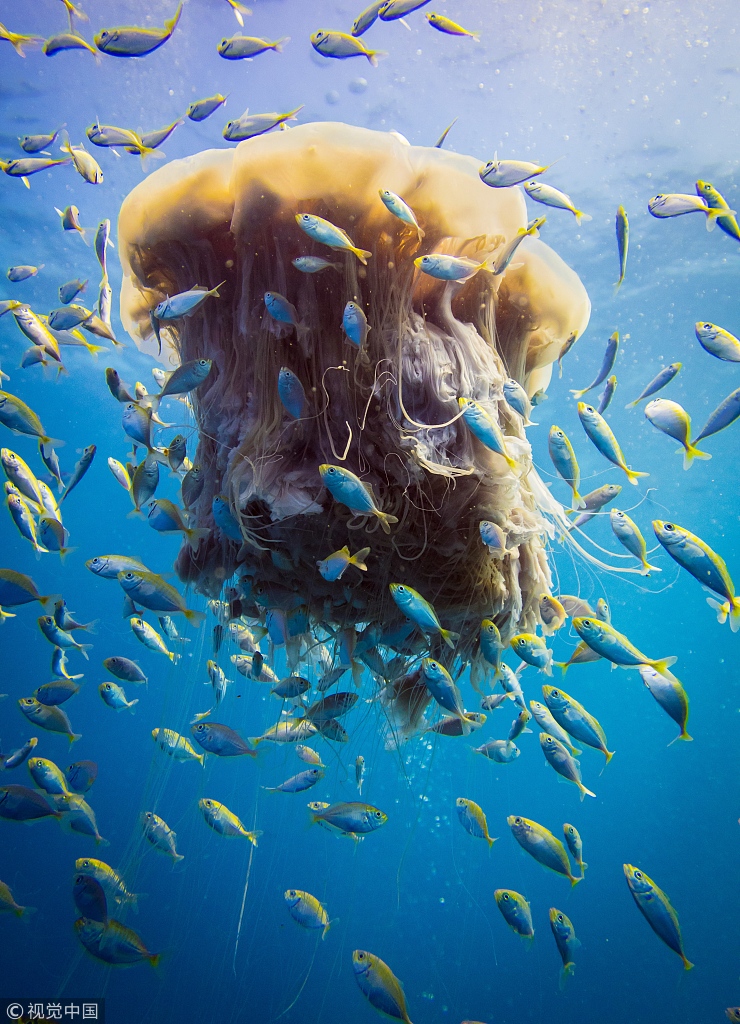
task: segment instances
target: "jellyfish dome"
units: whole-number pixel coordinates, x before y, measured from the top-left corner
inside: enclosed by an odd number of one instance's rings
[[[184,544],[175,566],[182,579],[212,597],[234,576],[243,599],[302,613],[298,633],[318,623],[330,630],[376,622],[389,634],[406,620],[389,592],[389,583],[403,583],[431,602],[443,626],[460,634],[459,654],[471,652],[483,617],[493,618],[505,639],[538,623],[538,598],[551,587],[546,551],[548,524],[522,416],[504,401],[504,381],[514,377],[530,396],[548,384],[552,366],[568,336],[587,326],[591,304],[577,275],[541,240],[527,236],[502,274],[483,269],[463,281],[441,281],[418,270],[415,259],[439,253],[481,262],[501,251],[528,223],[520,188],[489,188],[479,177],[480,160],[435,148],[411,146],[401,136],[335,123],[315,123],[252,139],[231,150],[211,150],[168,164],[150,175],[127,196],[120,211],[119,242],[124,273],[121,318],[139,347],[172,367],[193,359],[212,359],[212,372],[191,399],[199,440],[194,460],[206,480],[191,525],[211,530],[195,550]],[[323,482],[320,465],[346,469],[363,482],[379,511],[398,520],[386,534],[379,519],[338,502]],[[199,285],[210,288],[224,281],[218,296],[161,332],[160,353],[149,314],[163,299]],[[299,214],[317,215],[347,234],[355,246],[370,253],[365,265],[351,252],[328,248],[300,229]],[[502,431],[509,461],[479,440],[461,414],[460,399],[474,400]],[[316,564],[347,544],[351,552],[369,546],[365,572],[349,571],[336,581],[324,579]],[[306,397],[297,417],[280,401],[279,376],[284,367],[296,376]],[[342,326],[346,303],[355,302],[368,322],[359,345],[349,340]],[[382,189],[397,194],[411,208],[421,230],[393,216],[378,196]],[[480,536],[480,521],[494,522],[505,538],[505,549],[494,558]],[[318,273],[301,273],[292,262],[302,256],[321,257],[331,264]],[[268,291],[285,301],[289,316],[275,319],[264,301]],[[230,530],[214,512],[214,498],[225,498]]]

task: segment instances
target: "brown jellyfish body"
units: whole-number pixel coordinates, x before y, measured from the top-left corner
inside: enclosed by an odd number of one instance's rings
[[[211,597],[236,573],[245,593],[278,593],[275,604],[307,609],[309,622],[333,630],[372,622],[389,631],[404,622],[388,591],[392,581],[412,586],[433,605],[443,626],[461,634],[458,650],[464,660],[472,653],[482,617],[494,618],[504,639],[538,624],[538,597],[551,588],[546,549],[548,523],[541,510],[549,495],[534,471],[522,419],[503,399],[503,382],[513,376],[531,395],[549,383],[551,366],[571,332],[584,332],[591,308],[577,275],[541,240],[527,237],[502,275],[481,271],[463,283],[442,282],[418,271],[413,259],[430,252],[469,257],[479,263],[498,252],[528,223],[523,195],[519,188],[492,189],[480,181],[478,160],[435,148],[411,146],[398,135],[332,123],[315,123],[252,139],[228,151],[212,150],[167,165],[147,177],[123,202],[118,238],[124,271],[121,318],[141,350],[158,355],[148,312],[169,295],[226,280],[219,299],[208,299],[193,316],[162,329],[162,360],[170,366],[201,357],[213,360],[213,371],[191,399],[199,441],[193,460],[201,465],[206,479],[191,525],[212,530],[194,554],[186,544],[175,565],[180,577]],[[334,499],[322,484],[318,466],[327,463],[345,467],[370,486],[380,509],[398,519],[387,536],[374,516],[360,518]],[[460,415],[458,398],[475,399],[501,427],[514,468],[475,438]],[[365,266],[353,255],[312,241],[295,222],[297,213],[316,214],[345,231],[355,245],[372,253]],[[334,583],[321,578],[316,562],[347,544],[352,552],[370,546],[366,573],[350,570]],[[282,366],[297,374],[307,397],[305,416],[296,420],[282,407],[277,384]],[[343,308],[350,299],[363,309],[370,327],[361,349],[350,343],[342,330]],[[212,500],[225,495],[244,542],[228,539],[213,521]],[[391,215],[378,195],[388,188],[410,205],[425,235]],[[295,307],[298,327],[271,319],[263,301],[267,291],[283,295]],[[506,555],[493,559],[479,534],[480,521],[492,520],[506,534]],[[337,264],[316,274],[301,274],[291,261],[308,254]]]

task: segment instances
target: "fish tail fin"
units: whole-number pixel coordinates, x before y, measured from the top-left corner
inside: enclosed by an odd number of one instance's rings
[[[489,847],[489,849],[491,849],[496,841],[496,839],[489,836],[487,836],[486,839],[488,843]]]
[[[615,751],[611,751],[611,752],[605,749],[604,751],[605,757],[605,764],[609,763],[613,757],[615,753]]]
[[[667,745],[670,746],[677,741],[679,740],[688,741],[693,741],[693,737],[687,732],[685,722],[682,726],[682,731]]]
[[[730,605],[729,601],[721,602],[711,597],[707,597],[706,600],[708,605],[716,611],[717,615],[717,620],[719,624],[724,624],[728,617],[730,610]]]
[[[570,962],[565,964],[561,972],[559,982],[559,988],[561,992],[563,990],[568,979],[574,974],[575,964]]]
[[[732,607],[729,609],[730,625],[732,632],[738,632],[740,629],[740,599],[736,598],[733,598],[732,603]]]
[[[652,565],[645,559],[642,560],[642,566],[641,575],[645,576],[649,576],[651,572],[661,572],[662,570],[658,567]]]
[[[0,624],[4,624],[5,620],[9,618],[16,617],[15,613],[10,613],[6,611],[0,607]]]
[[[671,680],[676,681],[675,677],[669,670],[676,662],[678,660],[676,656],[672,656],[670,657],[650,662],[649,664],[660,674]]]
[[[153,968],[157,968],[161,962],[162,954],[149,954],[146,958],[149,962]]]
[[[440,629],[440,634],[445,642],[450,648],[454,649],[455,645],[454,641],[459,639],[460,635],[459,633],[444,629]]]
[[[257,841],[259,837],[264,833],[260,830],[254,830],[246,833],[246,837],[256,848],[258,844]]]
[[[691,466],[695,458],[703,460],[708,460],[712,458],[711,454],[703,452],[694,446],[691,442],[688,442],[683,450],[683,466],[684,470],[688,470]],[[679,448],[679,453],[682,451]]]
[[[571,393],[575,399],[579,399],[585,394],[586,394],[589,389],[588,388],[584,389],[571,389]],[[562,376],[562,371],[561,374]]]
[[[579,757],[583,752],[582,750],[571,745],[570,749],[571,753],[574,757]]]
[[[175,663],[177,659],[177,655],[175,653],[168,650],[167,655],[171,661],[171,662]]]
[[[206,619],[205,613],[195,610],[186,608],[183,613],[190,624],[196,626],[200,626]]]
[[[637,399],[631,402],[630,402],[625,405],[625,409],[630,409],[636,407],[639,403],[640,399]]]
[[[351,250],[357,257],[363,265],[367,265],[367,259],[372,256],[372,252],[358,248],[353,246]]]
[[[586,508],[586,502],[574,486],[572,492],[573,504],[575,509],[582,509]]]
[[[165,27],[171,36],[177,26],[181,16],[184,0],[180,0],[176,12],[170,20],[165,21]]]
[[[558,661],[552,663],[561,668],[562,675],[564,678],[570,666],[570,662],[556,662]]]
[[[184,855],[179,854],[175,852],[173,855],[173,865],[178,863],[184,860],[185,859]]]
[[[582,783],[579,785],[580,795],[580,799],[582,803],[586,795],[596,798],[596,794],[588,789]]]
[[[141,397],[138,401],[139,405],[150,408],[154,414],[158,411],[162,395],[159,393],[151,393]]]
[[[88,653],[86,652],[94,646],[91,644],[80,644],[78,648],[87,661],[89,659]]]
[[[711,208],[706,210],[706,218],[705,222],[707,231],[709,232],[713,231],[717,223],[718,217],[721,215],[727,215],[727,212],[719,209]]]
[[[19,907],[13,911],[24,923],[28,924],[31,916],[32,915],[37,912],[37,908],[28,906],[24,907]]]
[[[368,51],[366,55],[370,63],[373,67],[377,67],[380,59],[382,59],[388,55],[387,51],[377,50],[373,51]]]
[[[210,529],[202,528],[187,528],[184,532],[190,547],[193,551],[197,550],[200,541],[206,539],[211,533]]]
[[[140,702],[138,698],[131,700],[128,704],[128,709],[132,712],[130,713],[135,714],[134,707],[134,706]]]
[[[59,447],[63,447],[65,444],[65,442],[61,440],[52,438],[42,434],[39,438],[39,444],[42,445],[51,447],[53,449]]]
[[[392,515],[378,511],[375,513],[379,520],[384,533],[391,534],[390,525],[399,522],[398,518]]]
[[[518,468],[518,464],[516,460],[507,454],[504,454],[503,457],[507,463],[510,469],[516,471]]]
[[[637,482],[639,478],[647,477],[651,474],[644,472],[639,472],[626,468],[625,471],[629,481],[633,485],[637,486]]]
[[[276,41],[275,41],[272,47],[276,52],[282,52],[283,46],[289,42],[290,42],[290,37],[283,37]]]
[[[571,873],[569,876],[571,884],[571,887],[575,887],[579,882],[583,880],[583,875],[575,876]]]
[[[364,561],[371,551],[371,547],[365,547],[356,552],[349,560],[356,568],[362,571],[367,571],[367,566]]]
[[[685,972],[686,971],[691,970],[695,965],[686,958],[685,954],[681,953],[681,957],[683,962]]]
[[[575,213],[576,224],[580,225],[584,222],[588,222],[592,220],[592,216],[587,214],[582,211],[576,210]]]
[[[83,735],[74,733],[69,733],[68,736],[70,746],[76,741],[81,739]]]

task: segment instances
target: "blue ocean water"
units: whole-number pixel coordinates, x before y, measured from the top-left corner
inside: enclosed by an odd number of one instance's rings
[[[699,585],[658,549],[651,557],[662,571],[646,579],[598,570],[556,538],[549,545],[555,592],[608,599],[615,624],[643,651],[679,658],[675,670],[689,694],[691,743],[669,744],[677,731],[635,674],[600,663],[568,670],[566,688],[601,721],[616,757],[603,773],[599,754],[583,754],[584,781],[598,796],[584,802],[543,763],[536,734],[520,737],[521,756],[513,765],[494,765],[468,749],[508,731],[509,710],[494,711],[475,738],[416,737],[398,752],[384,749],[374,685],[365,672],[361,702],[345,719],[349,744],[320,744],[327,776],[307,795],[265,793],[303,767],[290,745],[262,745],[259,757],[177,764],[155,750],[150,730],[165,726],[187,734],[192,715],[208,706],[207,674],[213,618],[200,630],[188,627],[178,666],[139,645],[121,614],[121,589],[88,573],[84,560],[110,551],[137,556],[158,573],[171,573],[180,542],[128,517],[131,502],[107,470],[109,455],[124,462],[129,448],[103,374],[107,365],[153,389],[152,362],[126,336],[118,314],[121,266],[110,250],[115,331],[127,347],[98,355],[66,349],[67,376],[16,368],[25,344],[9,313],[0,320],[0,355],[8,389],[40,413],[68,473],[85,445],[97,444],[97,460],[62,510],[75,551],[66,560],[34,554],[3,512],[1,566],[30,574],[42,593],[60,593],[81,620],[98,619],[89,664],[73,652],[69,668],[86,674],[82,690],[66,706],[79,743],[32,728],[15,704],[49,679],[50,647],[37,630],[38,605],[24,606],[1,627],[0,748],[6,754],[38,734],[37,753],[63,766],[85,757],[100,765],[90,797],[106,847],[44,821],[31,827],[0,821],[0,876],[20,903],[38,908],[27,924],[3,914],[0,995],[10,998],[105,997],[110,1022],[373,1021],[374,1014],[353,979],[352,950],[362,948],[381,956],[403,983],[413,1024],[451,1022],[711,1022],[740,1001],[739,943],[736,637],[716,622]],[[713,458],[683,473],[672,442],[626,405],[667,362],[684,363],[669,392],[699,424],[739,382],[735,365],[712,359],[694,340],[694,322],[705,319],[738,334],[738,243],[693,215],[661,222],[647,215],[647,200],[660,192],[693,192],[696,179],[710,180],[738,210],[737,15],[734,4],[573,0],[446,4],[436,9],[481,34],[481,42],[434,33],[420,10],[403,24],[374,25],[363,41],[389,52],[376,70],[363,60],[330,61],[312,52],[308,36],[320,26],[348,29],[359,10],[347,2],[256,0],[244,33],[290,40],[283,51],[232,64],[218,56],[216,44],[239,29],[225,0],[188,0],[178,28],[163,48],[139,60],[100,59],[81,51],[20,59],[3,43],[0,82],[2,160],[21,156],[16,137],[66,126],[75,144],[94,120],[150,131],[176,119],[194,99],[222,91],[228,105],[201,125],[185,121],[163,145],[167,161],[224,145],[223,123],[240,113],[302,108],[299,123],[330,120],[404,135],[414,145],[431,145],[455,117],[445,148],[486,160],[498,157],[557,163],[546,177],[594,218],[579,228],[569,214],[528,204],[530,216],[549,214],[542,238],[580,275],[592,303],[590,325],[552,381],[528,434],[535,464],[559,501],[569,497],[547,457],[547,431],[557,422],[576,445],[584,491],[620,479],[584,438],[570,393],[595,377],[608,335],[619,329],[618,389],[608,417],[630,464],[651,476],[619,497],[652,546],[651,519],[670,519],[700,535],[738,573],[737,426],[706,441]],[[19,284],[3,283],[0,298],[18,298],[44,313],[58,305],[57,287],[71,277],[91,278],[84,300],[93,303],[99,271],[92,248],[60,229],[55,207],[78,206],[83,227],[116,220],[123,197],[160,163],[95,149],[106,181],[88,185],[68,167],[0,183],[0,266],[44,264],[38,276]],[[88,957],[74,935],[73,861],[98,856],[122,872],[131,891],[144,894],[126,921],[163,963],[112,969]],[[566,820],[583,836],[587,875],[575,889],[519,851],[505,821],[511,813],[537,820],[559,836]],[[363,796],[388,814],[388,824],[356,845],[308,824],[305,800],[355,800],[354,759],[360,753],[368,766]],[[691,973],[651,931],[630,898],[621,867],[626,861],[643,869],[666,891],[678,913]],[[218,718],[250,737],[277,721],[280,704],[258,685],[235,674],[226,656],[222,665],[236,681]],[[149,677],[149,687],[125,686],[137,713],[115,713],[98,698],[103,658],[118,654],[137,659]],[[173,4],[85,3],[84,35],[117,24],[162,25]],[[65,27],[65,9],[55,0],[0,5],[0,20],[14,31],[47,36]],[[263,835],[257,847],[210,832],[196,807],[201,797],[217,798]],[[282,900],[286,888],[307,889],[325,904],[333,924],[325,940],[296,926]],[[536,939],[529,949],[506,927],[492,896],[500,886],[524,893],[532,906]],[[559,989],[560,960],[547,921],[552,905],[569,915],[580,939],[575,976]],[[153,809],[174,829],[184,861],[174,868],[142,840],[138,816]],[[461,795],[481,804],[496,842],[491,851],[460,828],[453,803]],[[618,293],[614,214],[621,203],[631,217],[627,278]],[[43,474],[34,441],[2,429],[2,441]],[[588,535],[613,554],[622,554],[606,520],[595,520]],[[569,623],[552,642],[556,659],[567,660],[578,639]],[[185,407],[173,400],[162,405],[163,419],[191,428]],[[522,680],[527,699],[537,699],[543,678],[528,668]],[[31,784],[25,766],[0,781]],[[176,499],[176,484],[163,476],[161,494]],[[465,681],[467,707],[478,700]]]

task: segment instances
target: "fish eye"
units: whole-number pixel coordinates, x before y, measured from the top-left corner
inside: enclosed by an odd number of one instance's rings
[[[664,525],[664,529],[669,532],[673,532],[676,528],[674,524],[670,523],[665,523]]]
[[[198,724],[195,731],[202,732],[205,730],[205,725],[201,724]]]
[[[587,619],[584,619],[582,625],[587,628],[590,628],[592,624],[591,620]]]
[[[563,916],[562,914],[558,914],[557,917],[557,919],[559,923],[563,923]]]
[[[708,323],[706,323],[702,325],[705,330],[709,330],[712,328],[712,324]]]
[[[504,893],[502,896],[502,900],[506,902],[509,901],[509,897],[508,893]]]
[[[148,819],[152,818],[152,813],[150,812],[146,812],[144,816]]]
[[[134,577],[133,573],[129,571],[129,572],[126,573],[125,578],[128,580],[130,580],[134,578]]]
[[[207,365],[209,361],[205,359],[200,359],[199,361],[199,365],[201,366],[205,366]]]
[[[642,873],[639,871],[635,871],[634,877],[637,879],[642,879]]]
[[[515,817],[515,823],[516,825],[520,825],[523,824],[523,820],[521,817],[517,817],[516,819]]]
[[[377,819],[381,819],[384,813],[379,810],[375,810],[375,816]]]
[[[360,951],[357,955],[357,959],[360,960],[364,960],[365,956],[364,952]]]

